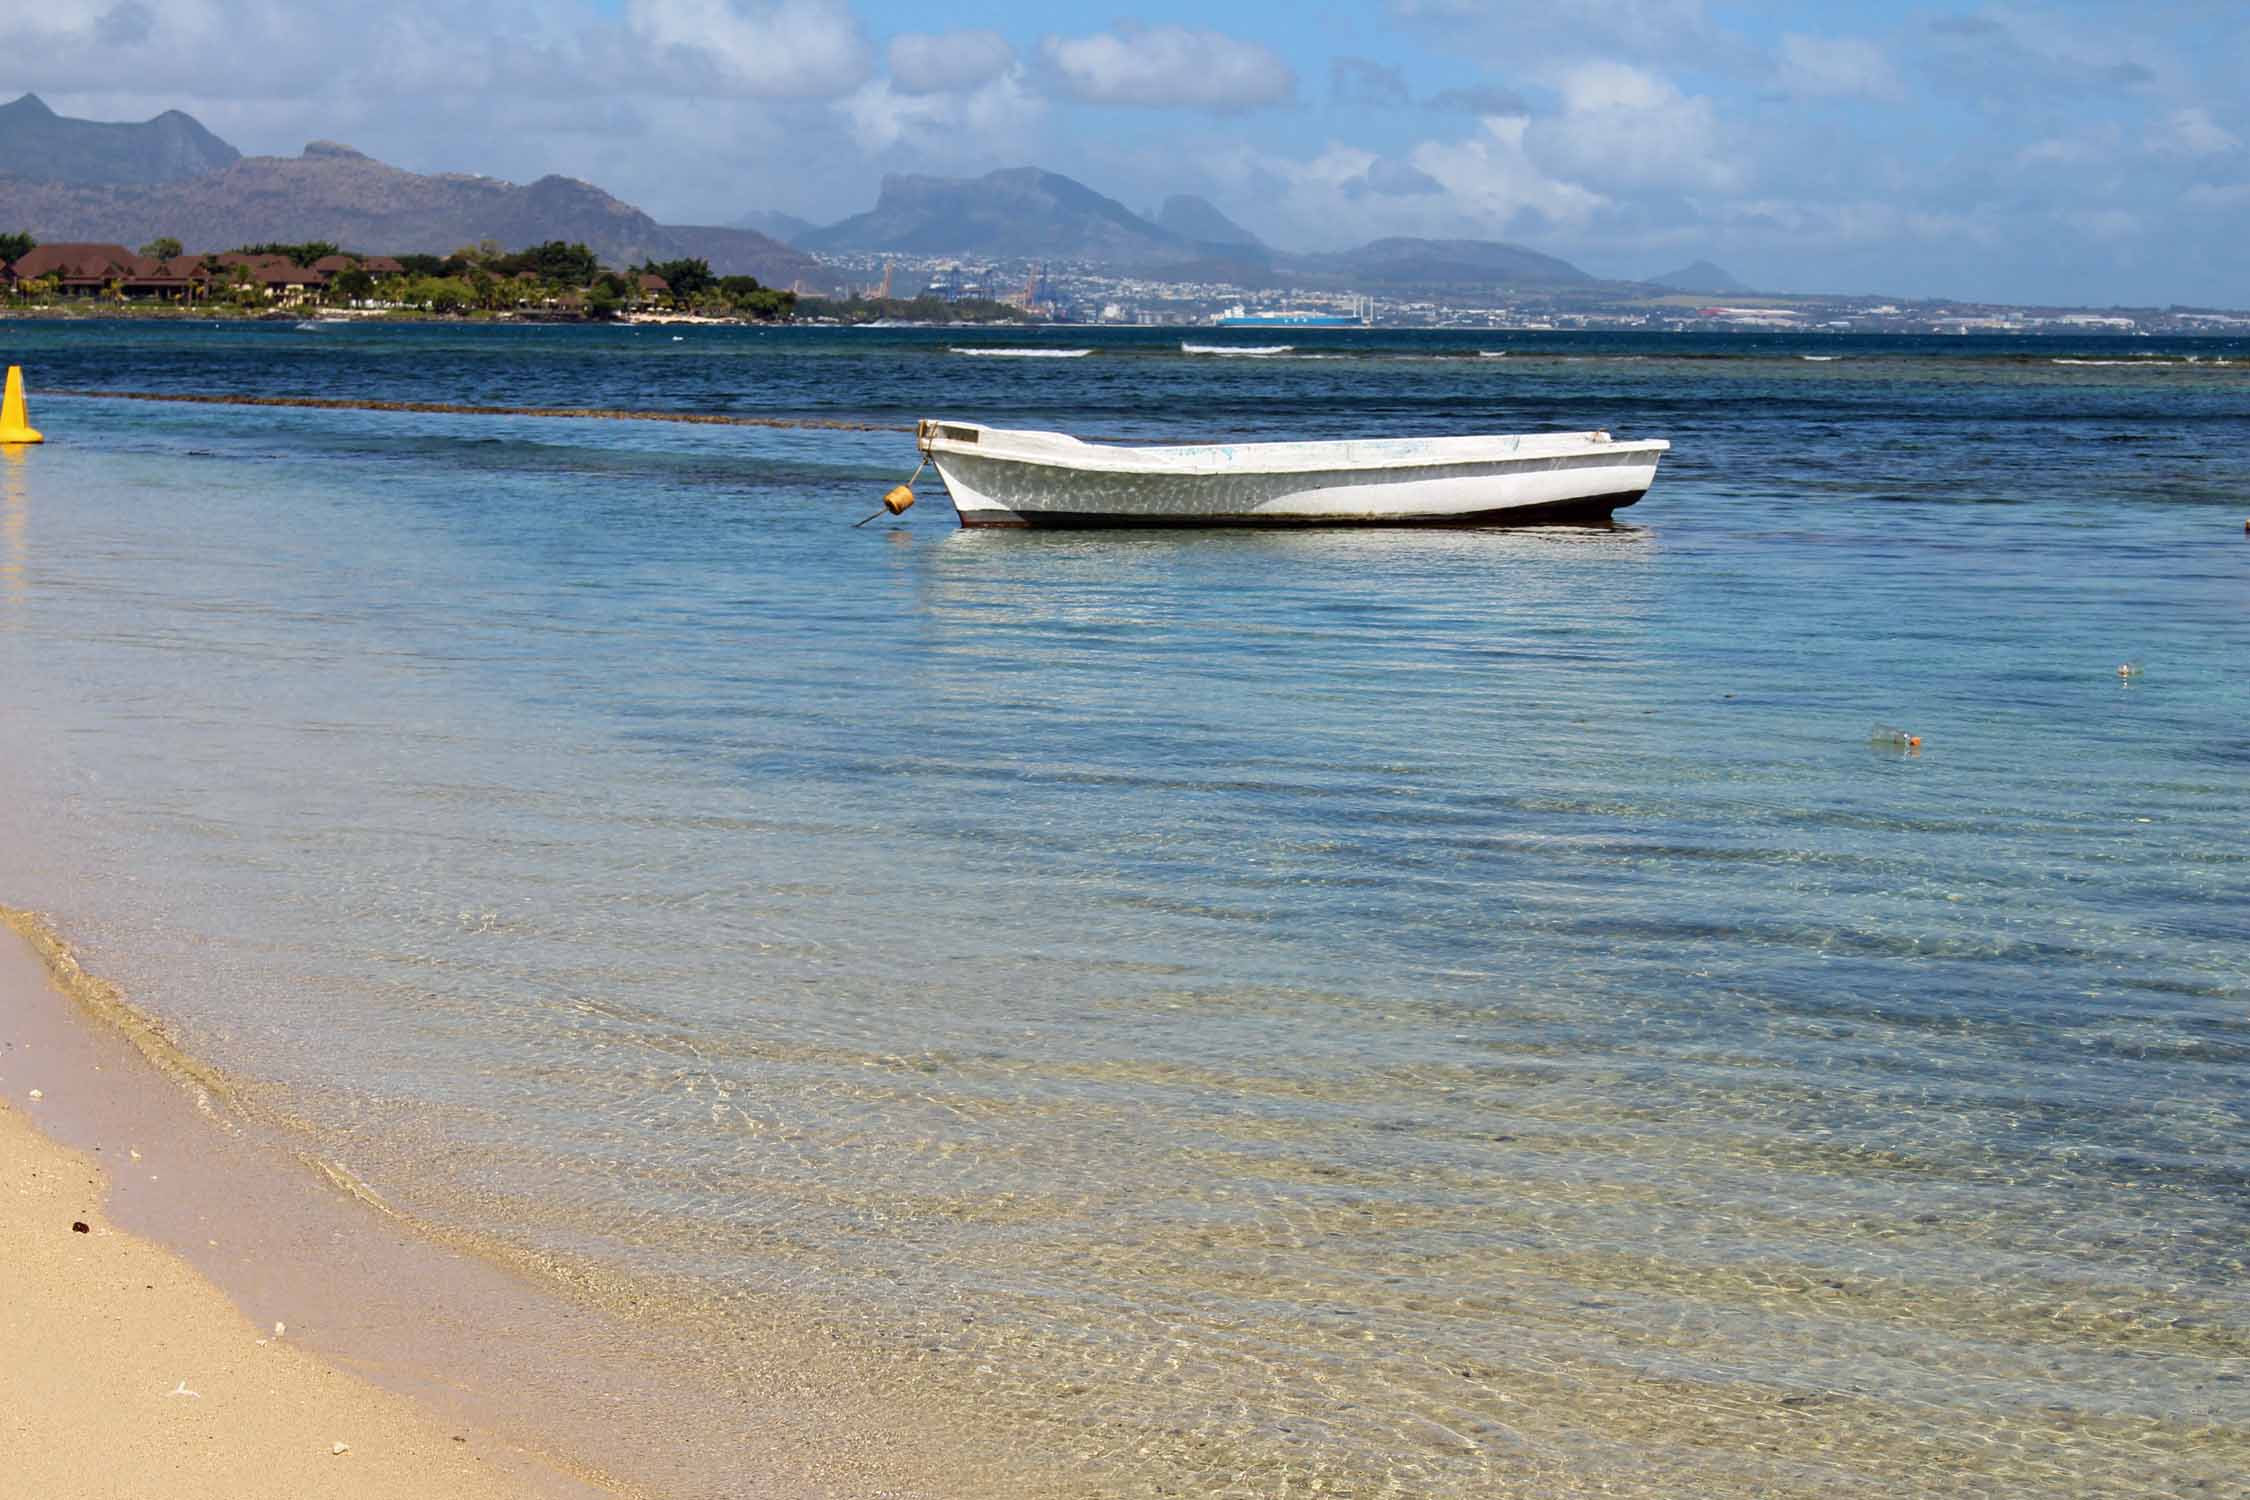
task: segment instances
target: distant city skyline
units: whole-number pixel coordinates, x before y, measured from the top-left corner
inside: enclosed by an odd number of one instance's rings
[[[245,152],[286,155],[327,136],[414,171],[474,171],[526,181],[553,171],[584,178],[672,223],[726,223],[765,209],[826,223],[869,208],[886,171],[966,176],[1026,163],[1065,173],[1145,211],[1171,193],[1198,193],[1273,245],[1329,251],[1389,234],[1500,239],[1559,255],[1601,276],[1644,277],[1707,258],[1758,288],[2070,304],[2250,304],[2239,246],[2250,241],[2250,7],[2213,3],[1703,5],[1699,0],[1369,0],[1305,10],[1260,0],[1223,9],[1146,2],[1122,18],[1000,0],[953,5],[935,32],[930,9],[887,0],[575,0],[529,9],[443,7],[417,0],[329,16],[267,0],[56,0],[18,17],[0,68],[0,100],[31,90],[67,115],[126,120],[183,108]]]

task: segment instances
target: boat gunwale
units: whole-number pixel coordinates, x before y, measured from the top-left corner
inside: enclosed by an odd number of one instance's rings
[[[918,446],[930,460],[957,457],[1086,472],[1181,478],[1236,474],[1374,474],[1414,470],[1510,465],[1591,456],[1653,459],[1670,449],[1668,439],[1613,440],[1586,432],[1393,438],[1342,439],[1147,446],[1089,443],[1061,433],[926,419],[918,432]],[[974,431],[978,437],[968,441],[946,435],[946,428]],[[1393,457],[1380,454],[1383,446],[1401,449]]]

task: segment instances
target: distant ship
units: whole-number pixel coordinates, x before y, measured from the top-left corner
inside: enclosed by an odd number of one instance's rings
[[[1251,313],[1238,303],[1218,316],[1213,322],[1219,327],[1292,328],[1367,326],[1369,320],[1366,316],[1296,310]]]

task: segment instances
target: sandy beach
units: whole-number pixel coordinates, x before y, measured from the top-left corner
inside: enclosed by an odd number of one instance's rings
[[[0,1261],[10,1290],[0,1309],[0,1487],[25,1495],[216,1497],[459,1497],[480,1500],[582,1492],[476,1431],[453,1428],[411,1402],[337,1369],[249,1319],[177,1255],[112,1226],[104,1212],[106,1176],[89,1157],[46,1140],[24,1113],[0,1104]]]
[[[1016,1493],[998,1475],[956,1468],[938,1431],[895,1400],[871,1399],[863,1371],[802,1357],[776,1357],[753,1379],[696,1369],[588,1299],[561,1296],[541,1278],[410,1227],[341,1165],[296,1154],[245,1114],[235,1084],[177,1049],[164,1029],[83,968],[41,918],[0,906],[0,1285],[0,1494],[112,1497],[441,1497],[600,1500],[700,1493],[708,1475],[738,1498]],[[888,1444],[865,1440],[889,1421],[906,1425]]]

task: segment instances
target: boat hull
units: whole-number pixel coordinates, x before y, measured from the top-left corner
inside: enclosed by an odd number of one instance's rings
[[[1639,501],[1645,489],[1542,503],[1434,513],[1301,514],[1279,510],[1194,514],[1040,508],[1017,511],[998,507],[956,508],[963,528],[1068,529],[1230,527],[1485,527],[1497,526],[1602,525],[1612,521],[1615,512]]]
[[[1100,447],[1053,436],[930,423],[922,441],[966,528],[1398,527],[1598,524],[1643,497],[1665,443],[1610,443],[1604,434],[1577,434],[1521,439],[1449,439],[1351,444],[1255,444],[1163,450]],[[1330,450],[1356,464],[1323,463]]]

